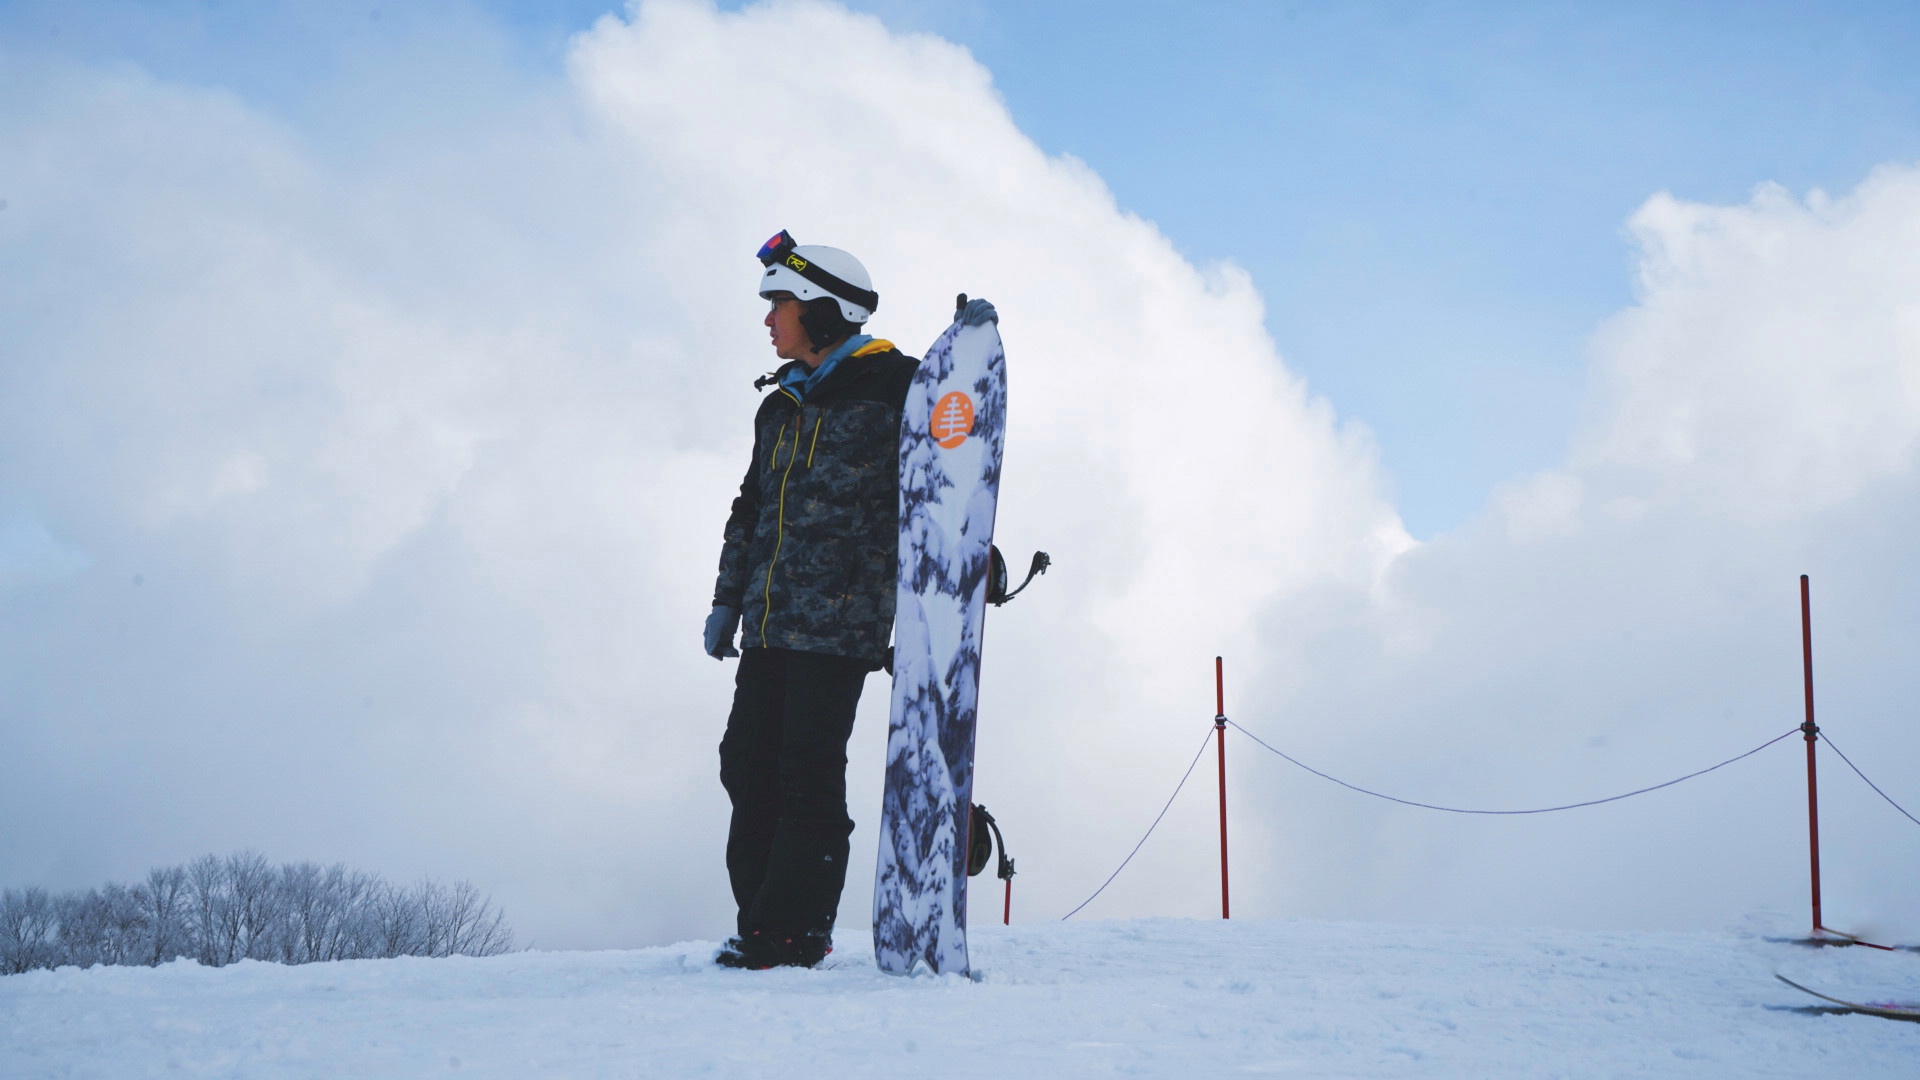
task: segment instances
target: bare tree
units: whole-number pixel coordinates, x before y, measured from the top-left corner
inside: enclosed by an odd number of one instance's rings
[[[258,852],[245,851],[223,858],[210,855],[183,866],[153,869],[144,882],[131,888],[113,882],[101,888],[55,895],[38,888],[0,892],[0,975],[72,964],[160,964],[184,955],[214,967],[249,958],[292,964],[341,959],[401,956],[497,955],[514,947],[502,913],[468,881],[445,886],[427,878],[409,890],[388,883],[375,874],[308,862],[274,867]]]
[[[332,915],[330,897],[325,889],[324,872],[316,863],[305,862],[281,867],[279,886],[286,923],[285,932],[281,937],[281,961],[291,965],[325,960],[323,944]]]
[[[229,856],[225,863],[227,887],[232,900],[232,921],[238,958],[270,960],[278,959],[276,933],[281,927],[280,913],[283,903],[277,874],[262,854],[254,851],[245,851]]]
[[[140,962],[147,949],[148,921],[133,891],[115,882],[101,889],[65,894],[54,899],[53,908],[58,925],[59,963],[87,967],[97,964],[115,965]]]
[[[512,948],[512,933],[505,925],[503,912],[491,908],[490,902],[469,882],[461,881],[450,887],[445,909],[447,952],[441,955],[489,956],[504,953]]]
[[[53,966],[57,955],[57,922],[55,906],[45,889],[30,887],[22,890],[7,889],[0,893],[0,974],[16,974],[37,968]]]
[[[147,945],[144,955],[130,962],[157,965],[194,952],[188,916],[188,876],[185,867],[168,867],[151,869],[145,883],[134,888],[133,893],[147,924]]]
[[[328,871],[328,892],[336,899],[338,907],[325,940],[324,959],[331,960],[368,957],[373,955],[373,933],[367,913],[375,897],[384,886],[382,880],[374,874],[349,870],[342,865],[337,864]]]
[[[216,967],[228,964],[239,958],[239,921],[229,888],[224,861],[210,854],[193,861],[186,867],[191,925],[194,933],[195,957],[201,964]]]
[[[418,897],[396,886],[388,884],[382,886],[372,898],[370,908],[372,935],[372,955],[385,958],[407,955],[423,955],[424,934],[422,905]]]
[[[293,964],[342,959],[362,955],[366,901],[378,881],[373,875],[349,871],[342,863],[324,867],[308,862],[282,866],[278,883],[284,932],[281,953],[282,962]]]

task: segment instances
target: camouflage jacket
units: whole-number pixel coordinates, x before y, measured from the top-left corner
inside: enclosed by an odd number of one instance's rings
[[[863,659],[879,666],[885,655],[895,613],[898,535],[898,466],[902,407],[918,363],[877,339],[839,362],[802,401],[785,388],[773,390],[756,414],[753,457],[727,521],[713,601],[743,612],[742,647],[770,646]]]

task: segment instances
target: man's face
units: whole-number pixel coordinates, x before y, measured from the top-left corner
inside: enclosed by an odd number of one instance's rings
[[[763,323],[769,328],[772,345],[781,360],[800,359],[817,366],[820,358],[811,347],[811,343],[800,322],[803,306],[802,302],[788,293],[769,294],[770,310]]]

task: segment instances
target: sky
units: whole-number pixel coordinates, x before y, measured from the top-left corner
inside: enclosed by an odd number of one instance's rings
[[[1920,157],[1920,75],[1907,60],[1920,45],[1920,21],[1906,4],[1698,4],[1214,4],[1197,9],[1153,4],[1066,3],[967,7],[925,25],[967,44],[992,71],[1015,119],[1042,148],[1088,160],[1129,209],[1156,222],[1193,260],[1231,259],[1252,273],[1268,306],[1266,324],[1307,382],[1376,434],[1408,528],[1423,539],[1464,522],[1502,479],[1557,462],[1577,417],[1592,328],[1633,297],[1622,221],[1654,191],[1718,202],[1742,200],[1763,180],[1796,190],[1852,188],[1878,163]]]
[[[891,302],[879,330],[918,352],[962,289],[1000,305],[1013,389],[1001,546],[1052,551],[1057,569],[996,620],[983,704],[980,790],[1022,857],[1018,903],[1038,918],[1070,909],[1133,844],[1207,729],[1213,654],[1229,657],[1229,713],[1328,769],[1420,799],[1507,806],[1582,798],[1665,779],[1755,745],[1798,722],[1797,574],[1813,574],[1825,707],[1853,759],[1895,789],[1919,745],[1900,715],[1920,634],[1906,555],[1920,414],[1920,134],[1912,16],[1892,6],[1608,9],[1217,6],[1194,18],[1114,5],[726,5],[666,0],[598,21],[594,6],[8,5],[0,19],[0,543],[0,732],[12,745],[0,882],[78,886],[231,847],[476,880],[536,945],[634,945],[722,931],[724,802],[711,767],[731,674],[692,648],[765,354],[747,257],[773,227],[860,253]],[[1249,914],[1586,926],[1709,926],[1802,903],[1792,752],[1612,809],[1523,820],[1445,819],[1363,802],[1235,743],[1237,909]],[[1914,828],[1838,776],[1826,785],[1830,887],[1862,925],[1912,926]],[[1210,802],[1195,788],[1094,914],[1205,914]],[[871,843],[885,693],[871,682],[853,748],[855,851]],[[856,864],[842,917],[865,908]]]
[[[1087,161],[1127,209],[1154,222],[1191,261],[1231,260],[1253,276],[1292,368],[1376,436],[1403,521],[1422,540],[1463,523],[1503,479],[1557,462],[1579,417],[1592,330],[1633,296],[1625,216],[1655,191],[1715,202],[1741,201],[1765,181],[1796,191],[1850,189],[1879,163],[1920,159],[1920,75],[1906,59],[1920,48],[1920,18],[1902,3],[1613,4],[1609,5],[1211,3],[1198,11],[1149,3],[943,4],[884,0],[852,4],[900,30],[934,33],[965,46],[989,69],[1013,119],[1042,150]],[[605,0],[441,2],[392,10],[380,4],[20,3],[0,13],[0,28],[21,45],[138,64],[176,79],[227,86],[318,136],[356,145],[404,135],[412,113],[424,124],[444,123],[446,101],[480,88],[452,71],[482,65],[522,93],[561,69],[571,36],[619,5]],[[448,65],[444,78],[411,79],[424,65]],[[362,110],[341,96],[375,98]]]

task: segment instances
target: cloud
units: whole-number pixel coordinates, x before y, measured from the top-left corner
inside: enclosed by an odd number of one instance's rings
[[[1384,597],[1281,601],[1268,619],[1271,637],[1312,658],[1312,671],[1254,715],[1325,769],[1414,798],[1482,808],[1549,805],[1628,790],[1706,765],[1790,729],[1803,718],[1797,575],[1811,574],[1821,722],[1828,733],[1884,784],[1920,747],[1903,715],[1914,690],[1916,580],[1906,548],[1920,520],[1914,465],[1920,268],[1911,239],[1920,222],[1920,169],[1885,166],[1847,196],[1794,198],[1767,184],[1745,205],[1718,208],[1655,195],[1630,220],[1640,250],[1639,299],[1595,334],[1588,425],[1574,436],[1565,468],[1503,487],[1480,519],[1401,558]],[[1757,908],[1804,917],[1807,889],[1804,755],[1798,737],[1727,771],[1627,803],[1529,819],[1451,818],[1366,802],[1255,756],[1246,783],[1265,784],[1278,849],[1270,886],[1287,910],[1368,917],[1598,925],[1718,926]],[[1825,752],[1821,762],[1828,921],[1920,934],[1909,901],[1917,886],[1912,827]]]
[[[1639,272],[1640,303],[1602,329],[1596,370],[1602,416],[1576,450],[1576,461],[1587,470],[1630,469],[1650,496],[1697,501],[1729,516],[1788,519],[1844,503],[1877,480],[1907,473],[1920,432],[1920,216],[1920,176],[1911,168],[1885,167],[1843,199],[1816,192],[1802,203],[1775,185],[1763,185],[1746,206],[1691,205],[1665,194],[1649,199],[1629,223],[1644,252]]]
[[[822,3],[774,3],[726,13],[694,0],[652,0],[577,37],[561,80],[523,94],[434,95],[400,138],[345,148],[240,97],[120,69],[42,60],[0,66],[0,316],[12,328],[0,389],[0,493],[37,571],[0,577],[0,736],[26,766],[1,792],[0,880],[75,886],[212,851],[253,845],[280,859],[345,859],[391,875],[472,876],[537,946],[614,945],[723,934],[730,922],[715,755],[733,671],[697,652],[723,516],[748,452],[753,377],[769,367],[750,252],[774,228],[857,252],[884,297],[875,329],[916,353],[944,327],[958,291],[995,300],[1010,355],[1011,414],[999,539],[1014,561],[1045,547],[1056,570],[990,621],[976,795],[1000,817],[1021,859],[1015,914],[1043,918],[1078,903],[1134,841],[1209,726],[1212,655],[1229,656],[1229,713],[1335,770],[1417,796],[1485,803],[1550,801],[1652,780],[1791,725],[1798,686],[1792,574],[1815,573],[1822,617],[1858,632],[1831,666],[1837,715],[1864,716],[1897,700],[1901,651],[1917,637],[1897,537],[1912,515],[1910,365],[1912,174],[1890,169],[1844,200],[1709,208],[1656,198],[1633,222],[1645,251],[1642,300],[1596,338],[1594,416],[1561,470],[1504,488],[1479,522],[1417,548],[1398,524],[1369,439],[1287,370],[1245,271],[1191,265],[1076,160],[1046,156],[1014,126],[987,72],[961,48]],[[1792,754],[1619,809],[1537,822],[1443,822],[1315,786],[1234,742],[1239,912],[1650,925],[1706,925],[1797,894]],[[1216,858],[1203,776],[1094,914],[1208,913]],[[866,911],[887,696],[879,677],[867,687],[850,769],[857,855],[842,913],[856,927]],[[1838,793],[1840,869],[1856,895],[1886,899],[1913,882],[1857,853],[1894,838]],[[1857,720],[1869,762],[1912,755],[1898,729]],[[1847,342],[1837,369],[1790,341]],[[820,66],[769,58],[858,57]]]

